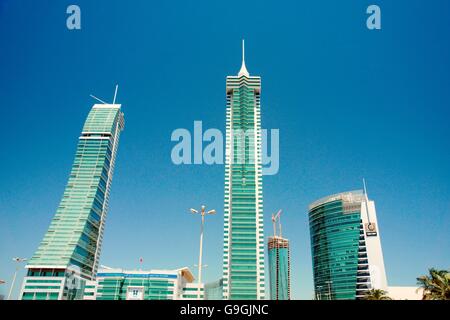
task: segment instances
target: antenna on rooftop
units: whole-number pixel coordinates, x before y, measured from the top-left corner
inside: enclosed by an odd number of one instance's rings
[[[103,104],[108,104],[108,103],[102,100],[91,94],[90,95],[91,97],[97,100]]]
[[[118,89],[118,84],[116,84],[114,97],[113,99],[113,103],[114,105],[116,100]]]
[[[90,93],[90,97],[91,97],[100,102],[103,104],[110,104],[101,99],[91,94]],[[113,99],[113,103],[111,104],[115,104],[118,90],[118,86],[116,83],[114,96]]]

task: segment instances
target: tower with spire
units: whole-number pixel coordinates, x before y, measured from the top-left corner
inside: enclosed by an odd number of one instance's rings
[[[247,70],[245,63],[245,40],[242,40],[242,65],[240,70],[238,74],[238,77],[244,76],[248,78],[250,76],[248,71]]]
[[[242,63],[241,68],[237,76],[228,76],[226,80],[226,95],[227,99],[226,116],[226,154],[225,177],[224,240],[223,273],[223,291],[224,299],[258,300],[265,299],[264,254],[262,175],[261,152],[261,113],[260,106],[261,78],[257,76],[250,76],[245,63],[245,49],[243,40],[242,45]]]

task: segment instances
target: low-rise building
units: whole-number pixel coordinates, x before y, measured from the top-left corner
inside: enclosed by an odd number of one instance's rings
[[[205,298],[204,290],[204,286],[203,284],[193,283],[186,283],[186,284],[183,288],[183,292],[181,296],[180,300],[204,300]]]
[[[205,287],[205,300],[223,300],[223,290],[224,288],[223,283],[223,278],[220,279],[213,282],[207,283],[206,283],[204,287]]]
[[[109,268],[99,270],[96,281],[87,283],[84,289],[84,299],[89,300],[191,300],[204,299],[203,286],[193,282],[194,277],[188,268],[184,268],[173,270],[152,270],[148,271],[138,270],[129,270]]]

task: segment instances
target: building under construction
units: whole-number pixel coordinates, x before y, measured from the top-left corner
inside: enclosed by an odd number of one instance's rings
[[[290,251],[289,240],[282,237],[280,219],[281,209],[277,214],[272,216],[272,220],[274,227],[274,236],[268,238],[268,249],[269,265],[270,287],[271,300],[290,300]],[[277,220],[279,224],[279,235],[276,234],[276,224]]]

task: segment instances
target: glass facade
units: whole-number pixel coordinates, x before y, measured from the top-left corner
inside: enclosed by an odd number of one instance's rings
[[[250,76],[246,73],[227,77],[226,89],[227,95],[225,190],[224,232],[223,299],[247,299],[251,300],[264,299],[265,294],[264,279],[264,246],[263,223],[262,185],[261,162],[261,131],[260,108],[260,95],[261,81],[260,77]]]
[[[180,300],[178,299],[193,300],[204,299],[204,290],[203,286],[193,282],[194,279],[191,272],[186,268],[170,271],[159,270],[149,271],[128,271],[120,269],[103,270],[98,274],[95,295],[95,300]],[[85,300],[90,299],[90,296],[86,296],[89,290],[85,290]]]
[[[329,300],[355,299],[363,294],[370,286],[370,277],[365,240],[365,236],[362,224],[361,212],[362,204],[365,200],[362,191],[355,191],[331,196],[317,201],[310,206],[309,219],[314,280],[316,299]]]
[[[181,300],[204,300],[205,298],[205,289],[202,283],[199,287],[198,283],[186,283],[182,290]]]
[[[174,281],[170,279],[153,279],[149,277],[147,278],[128,276],[129,277],[107,278],[103,278],[99,279],[97,293],[97,300],[129,300],[126,295],[130,296],[129,289],[139,290],[137,289],[143,287],[143,300],[172,300],[174,293]],[[134,292],[130,290],[132,296]]]
[[[271,300],[290,300],[290,254],[289,241],[286,239],[278,237],[269,237],[268,246],[269,269],[270,285],[270,294]]]
[[[223,279],[219,279],[219,280],[209,283],[205,284],[205,299],[208,300],[222,300],[223,298]]]
[[[30,298],[31,294],[26,286],[28,281],[48,276],[67,278],[67,269],[70,267],[76,277],[86,280],[94,279],[97,269],[103,236],[104,224],[108,207],[109,196],[120,133],[124,126],[124,118],[119,105],[98,104],[93,106],[84,125],[77,147],[75,158],[65,191],[47,232],[34,255],[27,265],[28,273],[24,283],[23,299]],[[70,294],[66,292],[58,297],[69,298]],[[63,280],[60,284],[65,285]]]

